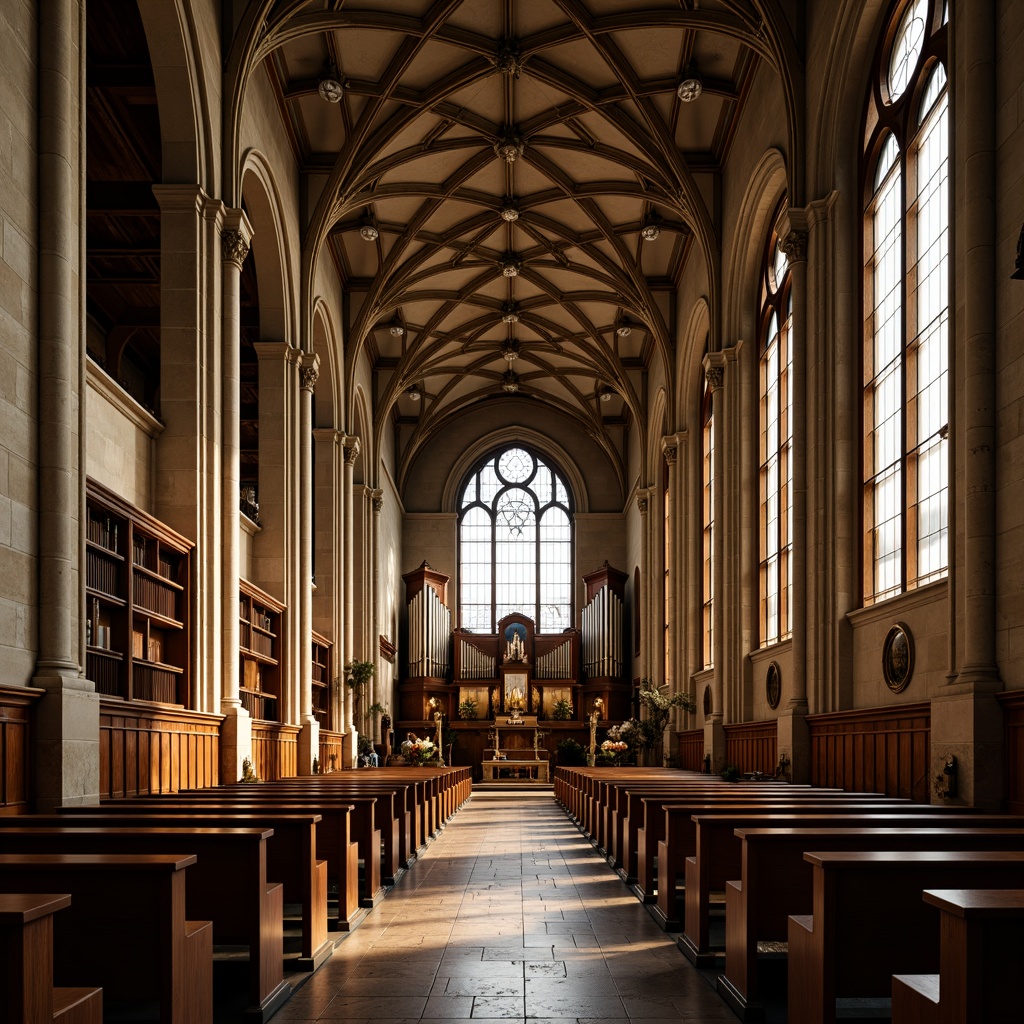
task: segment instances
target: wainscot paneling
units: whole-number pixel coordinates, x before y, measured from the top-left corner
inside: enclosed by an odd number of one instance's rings
[[[678,748],[678,767],[684,770],[700,772],[704,770],[704,729],[697,729],[676,733]]]
[[[263,721],[257,722],[252,723],[252,739],[253,765],[257,776],[262,782],[297,776],[299,727]]]
[[[927,702],[895,706],[808,716],[811,748],[811,783],[820,786],[839,787],[845,790],[906,797],[927,804],[931,799],[929,752],[930,746],[930,706]]]
[[[35,688],[0,686],[0,814],[9,815],[22,814],[30,810],[31,779],[30,768],[30,718],[32,706],[41,698],[45,691]]]
[[[159,708],[143,703],[101,699],[100,722],[100,787],[102,796],[114,798],[173,792],[219,784],[219,741],[221,716],[189,711]]]
[[[774,777],[778,759],[777,750],[777,724],[775,720],[743,723],[729,724],[724,726],[726,741],[726,760],[728,764],[734,765],[744,773],[758,772]]]
[[[1004,711],[1005,787],[1007,812],[1015,814],[1024,814],[1024,689],[995,695]]]
[[[319,742],[318,753],[320,773],[324,774],[343,769],[345,765],[344,758],[344,746],[345,734],[321,729],[319,733]]]

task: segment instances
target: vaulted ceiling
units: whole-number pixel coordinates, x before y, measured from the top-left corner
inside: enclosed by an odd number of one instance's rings
[[[250,33],[251,73],[264,64],[278,92],[300,166],[324,187],[308,228],[307,249],[330,252],[353,299],[347,333],[348,358],[365,346],[379,372],[379,410],[408,424],[406,457],[468,407],[511,393],[551,404],[579,418],[595,438],[608,439],[608,426],[642,414],[645,369],[660,359],[670,381],[675,337],[673,294],[691,261],[718,258],[717,183],[759,60],[775,63],[788,46],[788,26],[765,22],[765,12],[748,0],[486,0],[281,0]],[[320,94],[324,76],[339,84],[333,103]],[[703,86],[695,100],[680,83],[693,77]]]

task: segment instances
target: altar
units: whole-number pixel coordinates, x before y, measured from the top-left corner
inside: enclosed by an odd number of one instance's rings
[[[491,782],[503,779],[518,779],[534,781],[541,783],[549,783],[549,762],[547,758],[537,760],[515,759],[494,759],[484,760],[481,764],[484,782]]]

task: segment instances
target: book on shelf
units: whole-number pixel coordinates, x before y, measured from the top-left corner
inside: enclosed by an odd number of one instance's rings
[[[132,652],[133,658],[140,659],[144,659],[144,634],[138,630],[133,630],[132,637]]]

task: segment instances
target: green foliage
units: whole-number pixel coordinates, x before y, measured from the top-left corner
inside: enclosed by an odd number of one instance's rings
[[[375,675],[375,666],[372,662],[353,659],[344,666],[346,677],[346,683],[350,688],[359,690]]]
[[[458,705],[458,715],[460,719],[469,720],[476,720],[478,716],[477,707],[477,701],[472,698],[467,698]]]
[[[725,766],[721,773],[722,780],[728,782],[735,782],[739,781],[740,775],[740,771],[738,767],[730,764]]]
[[[571,699],[563,698],[555,702],[552,709],[552,719],[565,721],[573,719],[574,709]]]
[[[367,709],[369,714],[384,714],[387,712],[387,708],[383,705],[379,703],[374,703]]]
[[[563,738],[558,741],[556,749],[557,755],[557,764],[565,766],[582,766],[586,764],[586,754],[583,747],[575,740],[570,738]]]
[[[358,738],[357,747],[358,754],[361,756],[367,756],[373,753],[374,749],[372,740],[367,736],[361,733]]]

